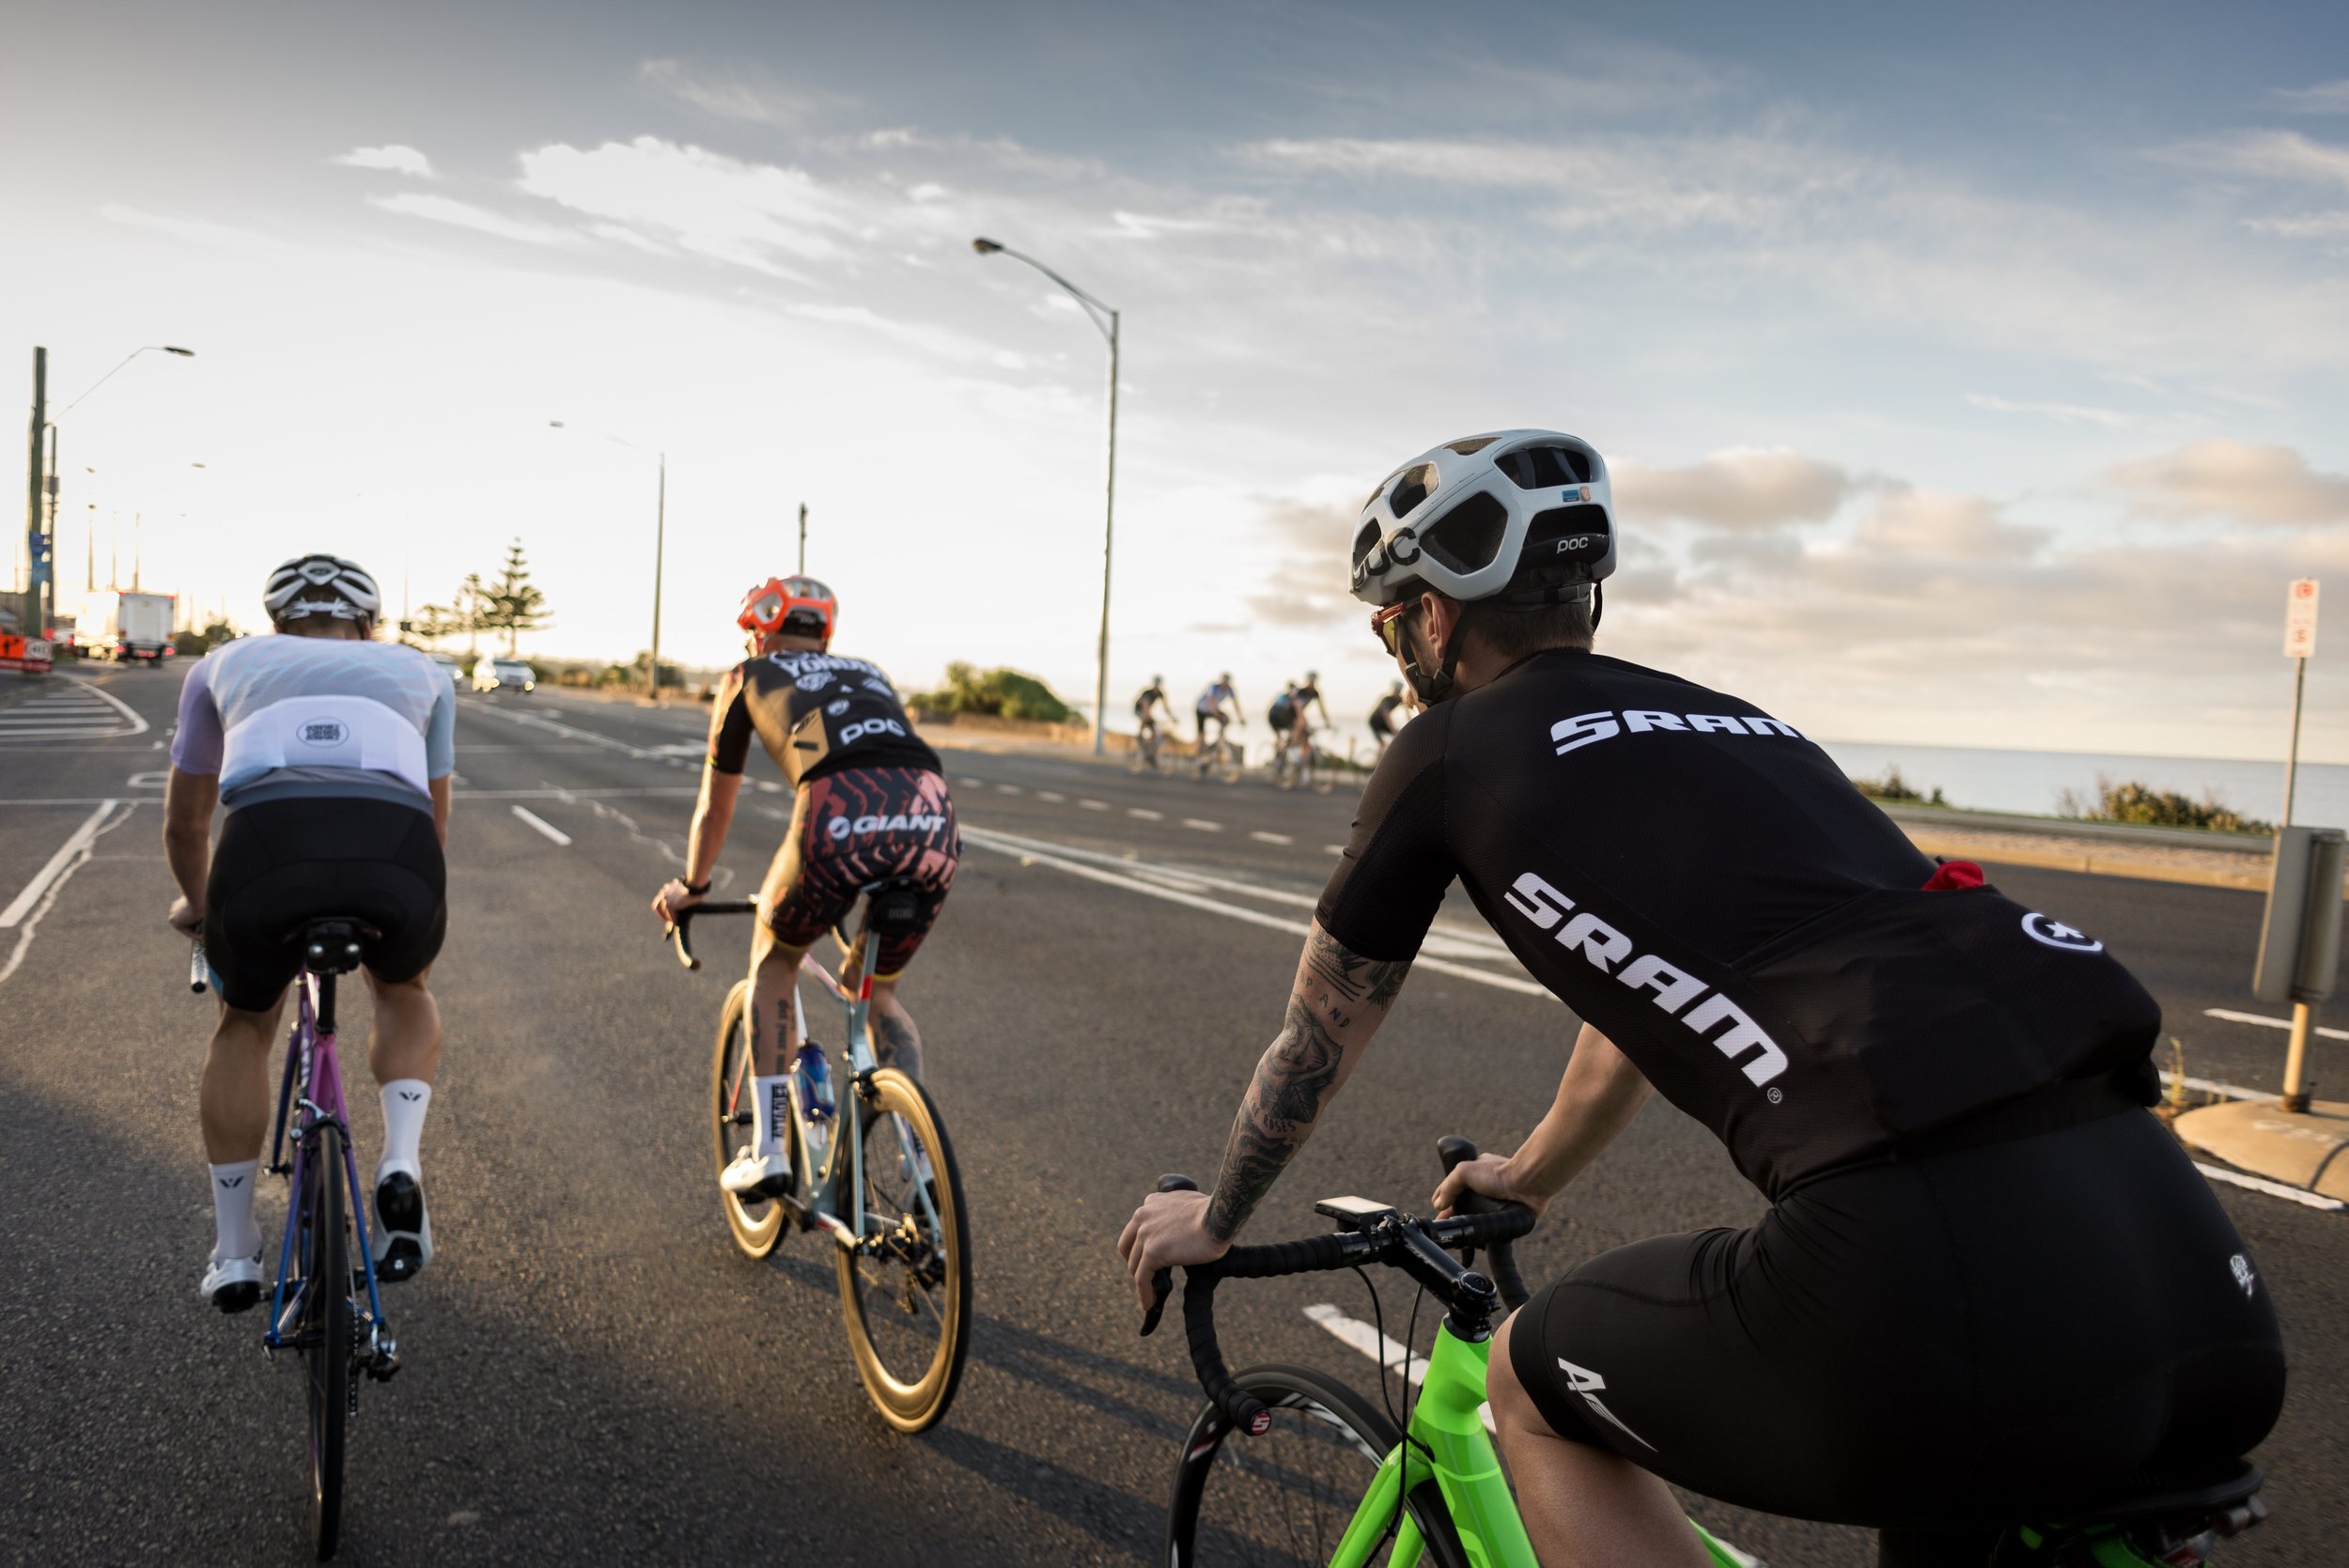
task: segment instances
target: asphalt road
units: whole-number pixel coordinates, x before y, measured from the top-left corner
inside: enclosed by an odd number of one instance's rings
[[[916,1439],[893,1434],[869,1408],[845,1350],[830,1262],[806,1235],[755,1265],[734,1251],[716,1204],[700,1102],[733,930],[709,929],[701,976],[677,968],[644,905],[677,862],[698,763],[701,715],[544,695],[460,702],[449,943],[435,972],[449,1039],[425,1149],[439,1258],[389,1299],[407,1370],[364,1395],[351,1457],[345,1561],[1134,1562],[1154,1560],[1175,1444],[1198,1402],[1175,1335],[1141,1343],[1112,1243],[1136,1195],[1167,1168],[1209,1175],[1247,1073],[1277,1023],[1311,900],[1350,815],[1350,799],[1134,776],[1067,754],[950,753],[947,768],[971,846],[949,908],[906,984],[974,1216],[977,1320],[969,1373],[947,1421]],[[297,1374],[263,1363],[256,1317],[218,1318],[194,1291],[211,1233],[193,1099],[210,1004],[184,991],[184,948],[167,929],[158,802],[177,677],[132,670],[0,718],[0,1560],[303,1561],[307,1483]],[[1311,1201],[1342,1190],[1418,1203],[1432,1186],[1439,1133],[1509,1147],[1547,1106],[1573,1029],[1455,900],[1379,1044],[1259,1218],[1252,1240],[1312,1232]],[[2221,1188],[2282,1310],[2295,1371],[2284,1423],[2261,1453],[2276,1517],[2221,1560],[2326,1565],[2349,1487],[2341,1394],[2349,1386],[2349,1218]],[[2196,1076],[2272,1088],[2282,1033],[2204,1017],[2210,1006],[2272,1014],[2247,994],[2260,900],[2247,893],[1992,867],[2001,887],[2104,938],[2157,992]],[[1707,1134],[1655,1104],[1523,1249],[1530,1274],[1659,1231],[1750,1219],[1761,1207]],[[1219,1311],[1232,1360],[1307,1359],[1369,1386],[1377,1369],[1304,1312],[1318,1302],[1370,1315],[1350,1276],[1226,1289]],[[1873,1561],[1858,1532],[1757,1516],[1691,1498],[1698,1517],[1778,1567]],[[788,796],[748,793],[724,863],[746,893],[782,835]],[[379,1144],[360,1004],[346,1024],[361,1150]],[[2316,1075],[2349,1082],[2349,1042],[2319,1040]],[[42,898],[19,898],[54,861],[64,874]],[[1388,1283],[1390,1332],[1409,1302]]]

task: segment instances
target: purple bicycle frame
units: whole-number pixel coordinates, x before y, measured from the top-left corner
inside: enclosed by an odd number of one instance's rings
[[[289,1174],[291,1200],[284,1232],[265,1343],[272,1350],[282,1347],[287,1281],[295,1236],[307,1223],[304,1178],[313,1146],[312,1129],[329,1121],[342,1129],[343,1158],[360,1263],[365,1274],[369,1307],[371,1342],[387,1327],[381,1308],[344,1095],[334,1033],[319,1030],[313,998],[318,980],[305,967],[296,981],[297,1017],[288,1040],[276,1113],[270,1171],[288,1172],[283,1157],[290,1126],[295,1142]],[[308,1288],[318,1288],[319,1281],[304,1281]]]

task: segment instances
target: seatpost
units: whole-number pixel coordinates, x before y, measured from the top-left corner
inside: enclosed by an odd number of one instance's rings
[[[332,1035],[336,1032],[335,1013],[335,989],[336,974],[332,969],[317,974],[319,996],[316,1018],[316,1029],[321,1035]]]

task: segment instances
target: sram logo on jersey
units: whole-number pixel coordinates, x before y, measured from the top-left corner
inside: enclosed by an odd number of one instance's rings
[[[1654,954],[1637,954],[1632,939],[1587,909],[1576,913],[1575,902],[1533,872],[1521,874],[1503,896],[1510,907],[1567,949],[1579,952],[1594,968],[1629,988],[1653,992],[1652,1001],[1738,1065],[1752,1084],[1765,1085],[1786,1070],[1789,1059],[1766,1031],[1723,994]]]
[[[1559,755],[1622,735],[1655,732],[1714,733],[1745,736],[1779,736],[1800,739],[1804,737],[1788,723],[1761,715],[1682,714],[1652,710],[1602,710],[1563,720],[1552,725],[1548,734]]]
[[[844,815],[831,818],[825,830],[833,840],[844,839],[851,834],[865,835],[877,832],[897,831],[934,832],[943,826],[946,817],[941,814],[898,814],[889,815],[868,815],[851,818]]]

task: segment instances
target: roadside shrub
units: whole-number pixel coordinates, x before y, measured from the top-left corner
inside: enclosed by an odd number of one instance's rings
[[[2191,828],[2236,833],[2273,834],[2272,824],[2241,815],[2207,795],[2200,802],[2174,791],[2158,791],[2134,781],[2117,783],[2100,774],[2092,800],[2084,800],[2072,790],[2064,790],[2060,800],[2060,815],[2069,818],[2153,826]]]
[[[911,694],[910,704],[935,712],[991,715],[1011,719],[1061,722],[1074,717],[1074,711],[1040,679],[1004,667],[983,672],[968,662],[957,661],[947,664],[945,686],[936,691]]]
[[[1929,795],[1906,783],[1896,765],[1890,765],[1881,779],[1855,779],[1851,781],[1863,795],[1873,800],[1896,803],[1948,806],[1940,786],[1934,786]]]

